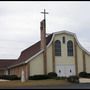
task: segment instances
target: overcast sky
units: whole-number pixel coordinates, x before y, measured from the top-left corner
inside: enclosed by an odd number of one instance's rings
[[[82,46],[89,51],[90,51],[90,2],[88,1],[84,2],[86,1],[49,1],[0,1],[0,59],[17,59],[20,55],[21,51],[22,51],[30,46],[39,40],[40,40],[40,22],[43,18],[43,14],[39,13],[42,12],[45,8],[48,13],[50,14],[46,15],[47,20],[46,23],[47,24],[46,29],[47,29],[46,31],[47,33],[51,33],[64,30],[70,31],[76,33],[78,39]]]

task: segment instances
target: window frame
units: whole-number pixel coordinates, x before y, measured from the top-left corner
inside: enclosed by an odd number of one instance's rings
[[[73,46],[73,41],[69,40],[67,43],[67,56],[74,56],[74,52],[73,49],[74,51]]]
[[[54,44],[56,45],[54,45],[55,47],[55,56],[61,56],[61,41],[60,40],[56,40]]]

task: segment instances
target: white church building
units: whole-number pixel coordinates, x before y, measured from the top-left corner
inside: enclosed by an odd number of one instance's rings
[[[0,60],[0,74],[5,74],[16,75],[20,77],[21,75],[22,69],[24,72],[26,80],[30,76],[44,74],[48,74],[50,72],[56,72],[58,76],[63,76],[67,77],[71,75],[78,75],[80,71],[81,72],[84,71],[90,73],[90,53],[83,47],[82,46],[79,42],[77,38],[75,33],[67,31],[60,31],[49,34],[46,38],[46,33],[44,25],[45,20],[42,20],[40,24],[41,26],[40,30],[41,34],[41,40],[36,43],[33,45],[22,51],[20,56],[17,60],[13,60],[11,64],[10,62],[12,61],[8,60],[8,64],[4,62],[6,62],[6,60]],[[3,70],[2,68],[3,66]],[[6,65],[8,66],[5,66]]]

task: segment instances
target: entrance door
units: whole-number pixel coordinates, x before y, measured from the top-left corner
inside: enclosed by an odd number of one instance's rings
[[[56,68],[56,72],[58,76],[63,77],[61,76],[66,77],[64,76],[68,77],[74,75],[75,75],[75,65],[71,64],[67,65],[57,65]]]
[[[61,76],[66,76],[65,73],[65,67],[62,65],[57,65],[56,68],[56,72],[58,76],[63,77]]]

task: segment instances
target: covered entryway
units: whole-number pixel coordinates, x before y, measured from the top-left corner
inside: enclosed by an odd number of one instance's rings
[[[73,75],[75,75],[75,65],[73,64],[65,64],[67,65],[63,64],[59,64],[57,65],[56,66],[56,72],[58,76],[63,77],[61,76],[66,77]]]

